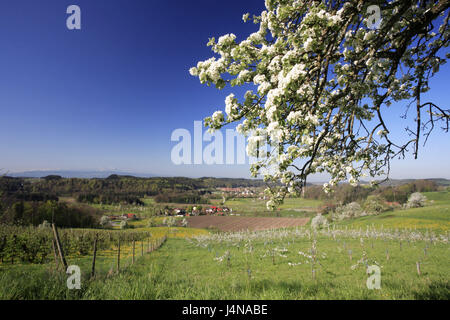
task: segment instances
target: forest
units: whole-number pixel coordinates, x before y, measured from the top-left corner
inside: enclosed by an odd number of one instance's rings
[[[0,177],[0,223],[20,225],[40,225],[44,220],[54,222],[63,227],[98,227],[102,212],[89,204],[114,205],[120,204],[127,205],[144,206],[143,197],[153,197],[154,201],[159,204],[171,203],[188,204],[208,204],[216,188],[223,187],[261,187],[266,185],[260,180],[203,178],[195,179],[178,177],[174,178],[141,178],[114,175],[104,179],[89,179],[63,178],[59,176],[49,176],[39,179]],[[438,190],[438,185],[435,181],[427,180],[417,180],[399,185],[376,186],[362,185],[354,187],[348,184],[340,184],[334,187],[332,194],[325,193],[321,185],[309,185],[305,188],[304,197],[308,199],[320,200],[324,203],[322,212],[326,213],[338,207],[357,201],[361,202],[369,198],[374,199],[381,199],[395,205],[403,205],[411,194],[415,192],[429,192]],[[69,197],[77,200],[72,203],[61,202],[59,197]]]
[[[93,227],[98,226],[98,222],[101,212],[92,208],[87,204],[116,204],[145,205],[140,198],[154,196],[156,202],[199,203],[209,203],[204,195],[211,194],[208,190],[220,187],[239,187],[262,186],[262,180],[202,178],[196,179],[179,177],[169,178],[142,178],[127,176],[112,175],[105,179],[95,178],[91,179],[83,178],[64,178],[60,176],[51,175],[41,178],[15,178],[6,176],[0,177],[0,223],[27,225],[38,225],[44,220],[56,222],[60,227]],[[78,204],[63,203],[59,202],[59,197],[70,197],[76,199]]]

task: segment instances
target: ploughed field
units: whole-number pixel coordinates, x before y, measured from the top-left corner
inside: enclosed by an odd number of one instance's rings
[[[303,226],[307,224],[310,218],[294,218],[272,217],[247,217],[225,216],[194,216],[192,217],[187,217],[189,227],[196,228],[211,228],[226,232],[231,231],[240,231],[245,230],[254,231],[294,227]]]

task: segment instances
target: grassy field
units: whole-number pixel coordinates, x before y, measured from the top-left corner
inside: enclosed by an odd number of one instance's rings
[[[353,228],[364,228],[368,225],[378,227],[376,228],[403,229],[415,229],[424,232],[428,230],[439,233],[446,233],[450,231],[450,192],[446,191],[439,192],[434,192],[424,193],[428,200],[427,206],[420,208],[415,208],[403,210],[398,210],[386,212],[377,216],[368,216],[340,222],[341,225],[346,225]]]
[[[243,216],[267,216],[271,217],[275,216],[286,217],[310,217],[315,215],[319,206],[322,204],[322,201],[316,200],[297,198],[286,198],[283,204],[274,212],[267,210],[266,205],[267,200],[262,200],[255,198],[231,198],[222,205],[222,200],[212,199],[210,204],[200,204],[204,207],[213,206],[226,206],[233,209],[233,213]],[[144,202],[145,206],[121,205],[111,205],[91,204],[92,207],[103,210],[108,214],[116,214],[134,213],[141,217],[146,218],[154,215],[154,211],[153,206],[164,207],[166,205],[171,208],[191,206],[198,206],[198,204],[160,203],[156,204],[153,198],[149,197],[140,199]]]
[[[78,299],[82,297],[83,290],[68,290],[66,286],[67,276],[57,268],[55,263],[38,264],[16,263],[12,265],[8,263],[0,263],[0,300],[11,299]],[[69,265],[76,265],[80,267],[84,287],[96,282],[100,283],[111,277],[117,276],[117,245],[108,250],[102,250],[97,252],[96,264],[96,274],[94,278],[90,277],[92,265],[92,255],[85,256],[71,255],[66,257]],[[151,233],[151,237],[135,244],[135,262],[145,258],[149,255],[154,255],[156,251],[148,253],[149,245],[155,246],[165,237],[169,239],[185,238],[208,234],[205,230],[189,228],[178,228],[156,227],[151,228],[143,227],[139,231],[147,231]],[[121,272],[125,272],[131,267],[132,263],[133,250],[131,245],[122,245],[120,259]]]
[[[405,242],[401,248],[397,241],[374,240],[367,242],[365,248],[361,247],[360,239],[347,238],[338,241],[319,236],[317,243],[318,261],[314,280],[312,276],[312,266],[308,259],[298,254],[299,250],[308,254],[312,241],[305,239],[274,241],[269,244],[262,240],[252,243],[252,252],[246,250],[244,244],[240,247],[234,244],[211,243],[206,247],[200,247],[181,238],[171,238],[157,251],[138,259],[136,264],[123,270],[119,275],[103,276],[93,280],[83,280],[82,290],[66,290],[63,276],[53,277],[48,269],[37,266],[29,266],[25,269],[14,268],[0,277],[1,299],[185,299],[450,299],[448,244],[437,243],[429,246],[424,255],[425,242]],[[366,288],[367,275],[363,266],[352,269],[362,255],[363,250],[367,252],[370,261],[381,266],[381,290],[370,290]],[[228,250],[231,260],[218,261]],[[82,269],[89,267],[89,261],[78,261]],[[417,274],[416,261],[421,262],[421,276]],[[272,255],[275,249],[283,250],[281,254]],[[352,250],[352,260],[349,255],[348,250]],[[300,263],[294,267],[288,263]],[[109,269],[106,261],[104,270]]]
[[[234,213],[243,216],[269,216],[292,217],[310,217],[316,215],[317,209],[322,203],[320,200],[316,200],[296,198],[286,198],[284,202],[277,211],[273,212],[267,210],[266,205],[267,200],[261,200],[254,198],[236,198],[225,201],[225,206],[232,208]],[[221,202],[217,201],[217,205]]]
[[[429,200],[426,207],[414,209],[391,211],[378,216],[372,216],[339,222],[334,226],[319,231],[316,236],[309,227],[246,233],[221,233],[189,228],[147,228],[147,220],[133,222],[134,229],[150,231],[155,238],[168,234],[168,240],[156,251],[138,258],[134,265],[130,265],[130,248],[124,249],[123,270],[118,274],[114,273],[115,249],[100,255],[97,277],[89,279],[91,257],[69,258],[69,264],[79,264],[83,274],[81,290],[67,290],[66,285],[66,275],[56,272],[52,263],[41,265],[0,265],[0,299],[7,299],[446,299],[450,299],[450,249],[448,239],[450,197],[449,192],[426,193]],[[381,290],[371,290],[365,285],[369,276],[366,268],[371,265],[377,265],[381,271]],[[290,199],[282,206],[285,211],[317,206],[319,202],[307,202]],[[246,200],[232,200],[236,207],[249,212],[262,207],[260,203]]]
[[[266,249],[263,242],[255,244],[253,253],[244,254],[244,249],[235,247],[227,248],[231,256],[230,263],[215,261],[216,255],[223,255],[225,249],[220,245],[212,245],[206,249],[201,249],[180,239],[168,241],[154,256],[141,260],[136,267],[130,269],[119,277],[111,278],[104,283],[95,285],[86,290],[84,298],[105,299],[114,299],[118,297],[129,299],[435,299],[450,299],[449,291],[448,274],[449,257],[447,245],[437,245],[430,249],[427,257],[423,257],[423,248],[419,243],[403,247],[401,252],[399,246],[391,242],[375,241],[373,249],[368,250],[369,256],[380,263],[382,267],[381,290],[368,290],[366,286],[367,276],[364,268],[350,269],[361,255],[359,240],[347,240],[346,248],[352,248],[354,257],[351,261],[347,254],[339,250],[343,244],[327,239],[320,239],[318,249],[324,256],[316,272],[316,279],[312,279],[311,263],[303,263],[297,266],[289,266],[288,261],[298,262],[302,260],[296,251],[310,249],[310,242],[306,240],[297,242],[288,246],[287,259],[277,255],[273,263],[271,256],[266,256]],[[416,259],[422,259],[422,276],[417,275],[416,266]],[[390,258],[386,261],[385,247],[390,248]],[[287,243],[272,243],[278,247]]]

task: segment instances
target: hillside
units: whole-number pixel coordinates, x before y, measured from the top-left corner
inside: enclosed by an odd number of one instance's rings
[[[345,225],[352,228],[364,228],[374,226],[378,228],[401,229],[416,229],[424,232],[431,231],[444,234],[450,231],[450,192],[445,191],[439,192],[427,192],[423,193],[428,199],[426,206],[421,208],[414,208],[410,209],[389,211],[377,216],[368,216],[340,222],[339,225]]]

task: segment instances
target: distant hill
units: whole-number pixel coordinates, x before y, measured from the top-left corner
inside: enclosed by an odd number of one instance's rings
[[[450,181],[449,179],[441,178],[427,178],[425,179],[390,179],[380,184],[382,186],[397,186],[406,184],[411,183],[418,180],[426,180],[435,182],[438,186],[450,186]],[[362,185],[367,185],[371,183],[367,181],[360,181],[361,186]],[[321,185],[326,182],[314,182],[311,184],[316,185]]]
[[[106,204],[109,201],[127,201],[148,196],[154,196],[160,194],[175,194],[180,193],[198,196],[203,196],[208,190],[223,187],[231,188],[238,187],[260,187],[265,186],[264,180],[250,179],[222,178],[196,178],[174,177],[138,177],[127,175],[112,174],[105,178],[65,178],[61,176],[69,174],[66,172],[52,172],[46,171],[35,174],[38,176],[46,175],[40,178],[30,177],[22,177],[0,176],[0,193],[3,191],[12,194],[23,191],[26,194],[37,193],[59,197],[64,196],[81,196],[88,202],[102,196]]]
[[[426,180],[435,182],[437,185],[442,186],[450,186],[450,181],[449,179],[441,178],[429,178],[425,179],[390,179],[386,181],[381,184],[383,186],[397,186],[410,183],[419,180]]]
[[[106,178],[112,175],[125,176],[133,176],[146,178],[153,177],[157,176],[153,174],[142,174],[134,173],[119,171],[76,171],[54,170],[36,170],[34,171],[28,171],[12,173],[7,173],[7,175],[11,177],[34,178],[40,178],[50,176],[60,176],[64,178]]]
[[[86,171],[64,170],[35,170],[33,171],[28,171],[12,173],[6,173],[6,175],[11,177],[32,178],[41,178],[51,176],[60,176],[64,178],[83,178],[87,179],[92,178],[98,178],[103,179],[116,176],[123,178],[129,177],[148,178],[164,178],[159,175],[144,173],[135,173],[120,171]],[[205,177],[199,178],[175,177],[165,177],[165,178],[195,180],[204,182],[211,185],[215,185],[232,184],[241,186],[250,185],[256,185],[260,186],[264,185],[260,179],[250,179]],[[397,186],[410,183],[419,180],[427,180],[435,182],[438,186],[450,186],[450,179],[440,178],[428,178],[426,179],[390,179],[380,184],[383,186]],[[308,182],[307,185],[322,185],[325,181],[321,182]],[[364,185],[370,183],[367,181],[361,181],[360,184]]]

